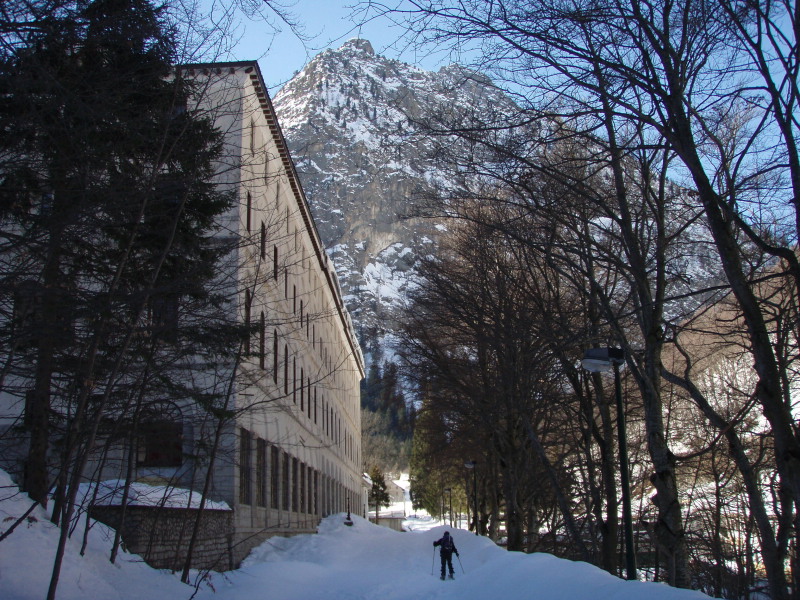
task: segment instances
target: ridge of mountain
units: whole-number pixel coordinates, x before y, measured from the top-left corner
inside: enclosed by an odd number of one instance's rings
[[[426,156],[425,139],[407,140],[415,119],[442,110],[473,110],[481,105],[512,106],[511,101],[484,76],[457,65],[444,66],[435,73],[375,54],[369,40],[351,39],[336,50],[324,50],[274,96],[274,104],[323,241],[339,272],[343,295],[368,354],[374,354],[378,345],[372,342],[391,334],[394,314],[411,282],[416,257],[430,253],[444,224],[435,220],[411,216],[416,202],[427,187],[448,185],[443,175]]]

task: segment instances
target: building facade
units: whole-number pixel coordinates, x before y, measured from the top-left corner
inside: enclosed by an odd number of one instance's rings
[[[361,474],[360,383],[364,376],[363,359],[349,315],[344,306],[334,266],[322,245],[256,61],[247,62],[183,65],[176,74],[191,80],[195,94],[186,109],[211,118],[222,134],[223,149],[215,167],[214,185],[234,198],[230,209],[216,220],[213,240],[227,250],[213,278],[223,323],[243,332],[238,352],[212,358],[193,347],[172,353],[168,330],[157,368],[121,371],[106,383],[78,377],[67,371],[53,379],[46,478],[49,486],[69,478],[61,452],[76,398],[88,399],[88,407],[97,406],[96,437],[76,450],[87,458],[78,471],[84,482],[113,481],[125,492],[90,493],[82,506],[94,506],[95,516],[126,533],[128,548],[161,568],[182,568],[192,537],[202,538],[202,548],[193,550],[193,566],[223,570],[237,566],[252,548],[270,536],[314,532],[321,518],[337,512],[366,515],[366,495]],[[0,397],[0,466],[24,485],[27,475],[26,459],[32,437],[27,408],[31,380],[28,354],[9,354],[22,367],[7,371]],[[132,339],[144,347],[156,342],[154,332],[171,322],[202,330],[205,313],[187,308],[176,293],[151,300]],[[156,499],[132,496],[130,481],[156,491]],[[9,294],[6,322],[18,316],[22,302]],[[147,383],[156,371],[158,385]]]
[[[241,240],[232,259],[230,286],[235,286],[239,320],[250,327],[252,334],[244,345],[230,405],[237,417],[225,435],[225,459],[216,461],[211,498],[227,502],[233,510],[233,553],[236,564],[253,547],[271,535],[313,532],[322,516],[349,510],[364,516],[366,501],[361,475],[360,381],[364,376],[364,364],[350,317],[344,306],[334,266],[323,247],[256,61],[184,66],[184,74],[198,82],[200,107],[210,111],[225,134],[224,160],[218,167],[219,184],[233,189],[239,201],[223,230]]]

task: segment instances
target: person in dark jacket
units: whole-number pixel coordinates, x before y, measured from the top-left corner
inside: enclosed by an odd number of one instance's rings
[[[455,546],[453,539],[447,531],[445,531],[442,538],[433,542],[433,547],[440,546],[441,570],[441,579],[445,580],[446,565],[449,569],[449,578],[454,580],[454,570],[452,562],[452,554],[454,553],[458,556],[460,556]]]

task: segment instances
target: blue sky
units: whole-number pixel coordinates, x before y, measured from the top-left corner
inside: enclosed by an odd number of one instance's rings
[[[231,54],[221,58],[225,60],[246,60],[257,59],[272,94],[317,54],[327,48],[337,48],[350,38],[359,37],[369,40],[378,54],[416,64],[423,68],[434,70],[443,64],[439,58],[420,56],[409,50],[402,52],[403,43],[398,41],[403,30],[386,19],[375,19],[358,28],[353,24],[354,18],[358,21],[358,14],[354,15],[352,6],[357,0],[286,0],[285,4],[292,4],[289,9],[309,39],[304,43],[284,24],[272,19],[273,28],[260,19],[250,19],[243,15],[238,16],[238,34],[240,38]]]

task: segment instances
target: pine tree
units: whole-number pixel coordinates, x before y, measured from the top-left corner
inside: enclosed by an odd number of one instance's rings
[[[133,408],[124,389],[142,384],[144,372],[152,375],[144,392],[166,399],[194,396],[174,370],[191,355],[226,353],[235,342],[235,328],[228,335],[217,319],[222,301],[211,285],[216,263],[229,248],[213,237],[215,218],[230,206],[231,198],[216,191],[212,181],[215,160],[221,149],[221,137],[209,120],[187,109],[192,86],[174,73],[175,43],[163,13],[146,0],[103,0],[65,5],[44,19],[0,65],[0,151],[0,214],[5,255],[0,276],[3,312],[2,332],[5,372],[2,391],[26,399],[25,425],[30,439],[23,485],[33,499],[46,506],[55,471],[48,469],[54,436],[60,438],[61,458],[59,507],[66,507],[66,464],[81,464],[104,414],[129,427]],[[69,428],[60,415],[72,413]]]
[[[380,508],[391,504],[391,498],[387,491],[387,486],[383,472],[378,466],[373,466],[369,473],[370,478],[372,481],[372,486],[370,490],[368,498],[370,503],[375,505],[376,524],[378,520]]]

